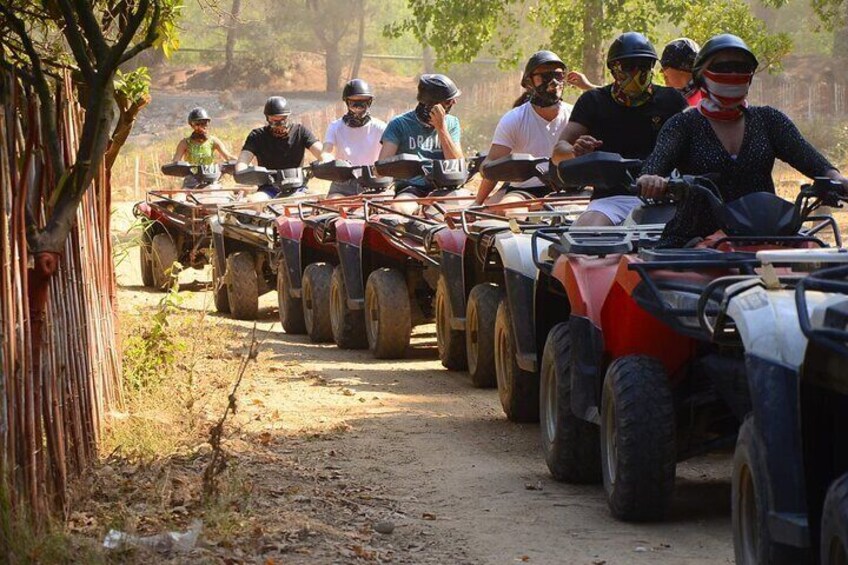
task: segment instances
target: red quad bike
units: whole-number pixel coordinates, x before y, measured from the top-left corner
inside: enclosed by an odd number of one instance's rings
[[[344,277],[339,261],[336,234],[337,226],[350,223],[364,224],[363,201],[387,198],[383,193],[392,186],[393,178],[376,176],[370,166],[355,166],[345,161],[338,160],[325,163],[315,163],[311,166],[313,177],[336,182],[357,181],[364,191],[358,195],[300,203],[297,216],[280,216],[277,221],[282,264],[277,270],[277,287],[281,324],[287,333],[307,333],[313,342],[335,342],[344,348],[367,348],[363,316],[360,311],[345,313],[338,303],[346,295]]]
[[[238,183],[255,186],[271,185],[277,188],[284,196],[270,200],[257,202],[248,202],[219,207],[217,215],[208,218],[213,241],[213,281],[215,306],[218,312],[231,314],[235,319],[250,320],[256,319],[258,312],[258,300],[260,296],[275,288],[280,257],[279,233],[277,227],[280,217],[297,217],[299,201],[317,198],[304,192],[310,172],[308,167],[279,170],[270,170],[260,167],[251,167],[234,175]]]
[[[232,173],[234,164],[226,163],[215,169],[190,165],[182,162],[163,165],[162,171],[164,175],[192,179],[197,188],[174,190],[154,190],[147,193],[145,200],[136,204],[133,209],[134,216],[144,222],[140,248],[140,262],[143,286],[162,290],[169,288],[175,279],[171,272],[172,265],[176,262],[199,270],[209,262],[210,235],[205,218],[215,213],[220,205],[233,202],[243,190],[222,189],[217,183],[221,173]]]
[[[441,255],[441,279],[436,294],[437,336],[442,364],[449,369],[458,369],[467,366],[472,385],[479,388],[496,386],[494,347],[494,331],[497,309],[503,295],[505,276],[535,275],[536,268],[531,257],[530,232],[541,227],[570,224],[574,217],[584,210],[588,201],[586,196],[565,193],[553,175],[547,174],[549,159],[520,154],[514,154],[483,165],[482,174],[491,180],[506,182],[538,178],[550,186],[553,192],[543,198],[529,198],[524,201],[477,206],[461,211],[462,228],[444,229],[437,234]],[[451,346],[465,342],[464,349]]]
[[[365,225],[353,224],[337,230],[339,253],[348,300],[341,302],[350,310],[364,309],[366,334],[369,347],[376,358],[402,358],[409,346],[412,327],[432,319],[434,314],[432,303],[439,280],[439,258],[438,233],[459,220],[459,207],[467,206],[474,196],[438,196],[462,187],[479,166],[483,157],[474,158],[468,163],[464,160],[428,160],[412,155],[403,154],[375,163],[375,170],[380,175],[402,180],[423,176],[435,190],[429,197],[416,199],[419,209],[417,214],[411,215],[394,210],[390,203],[368,201],[364,206]],[[457,342],[456,347],[465,346]]]
[[[537,319],[537,335],[548,334],[543,357],[540,402],[542,443],[546,461],[555,479],[587,483],[602,478],[611,512],[618,519],[638,521],[663,519],[671,502],[677,461],[734,443],[740,422],[751,409],[743,346],[739,341],[717,340],[699,312],[716,313],[721,292],[733,275],[751,276],[758,264],[754,251],[779,247],[826,246],[815,234],[836,225],[832,218],[812,216],[812,212],[831,197],[821,183],[804,187],[794,205],[768,192],[753,193],[728,203],[721,202],[711,181],[705,178],[679,177],[669,180],[669,191],[675,201],[698,194],[709,203],[722,228],[719,237],[707,239],[696,247],[681,249],[658,249],[626,237],[610,242],[608,234],[597,240],[581,234],[539,230],[536,235],[553,241],[547,252],[552,260],[539,263],[560,303],[547,319]],[[808,229],[801,229],[805,222],[819,222]]]
[[[564,300],[545,269],[539,270],[537,258],[551,243],[570,230],[578,230],[581,238],[590,241],[638,242],[647,237],[657,238],[667,217],[674,212],[669,206],[649,204],[636,209],[627,221],[628,226],[588,231],[584,228],[571,228],[569,221],[559,228],[542,227],[508,238],[500,235],[496,240],[500,257],[504,264],[504,291],[497,309],[494,332],[495,372],[501,405],[508,419],[517,422],[533,422],[539,419],[539,369],[546,336]],[[561,163],[557,170],[559,186],[568,191],[580,191],[586,187],[609,188],[630,184],[641,165],[639,161],[622,159],[618,154],[599,152]],[[517,174],[509,180],[526,180],[530,176],[525,169],[524,174]],[[536,232],[550,232],[558,236],[535,237]],[[487,168],[487,175],[495,173]]]

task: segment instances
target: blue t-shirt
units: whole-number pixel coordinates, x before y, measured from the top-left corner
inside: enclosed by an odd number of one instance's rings
[[[441,159],[445,158],[436,129],[425,125],[418,119],[414,110],[394,117],[389,123],[380,141],[393,143],[398,146],[397,154],[413,154],[428,159]],[[455,116],[448,114],[445,118],[448,131],[451,137],[458,145],[461,141],[460,124],[459,119]],[[405,180],[404,184],[419,186],[426,186],[426,180],[422,177]]]

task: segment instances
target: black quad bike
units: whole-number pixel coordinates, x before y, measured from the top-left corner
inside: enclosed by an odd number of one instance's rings
[[[279,191],[280,197],[265,201],[240,203],[219,207],[217,214],[209,219],[214,251],[212,260],[213,274],[214,300],[217,311],[230,314],[237,319],[249,320],[257,318],[259,297],[275,288],[280,257],[280,246],[278,224],[288,217],[297,217],[299,201],[317,198],[303,192],[310,175],[309,167],[278,170],[270,170],[259,167],[252,167],[234,174],[235,180],[241,184],[255,186],[271,185]]]
[[[162,290],[169,288],[175,280],[176,271],[171,272],[173,264],[177,262],[184,266],[199,269],[209,263],[210,235],[206,218],[217,211],[218,206],[236,201],[244,189],[222,189],[217,183],[222,173],[232,173],[234,167],[232,163],[226,163],[218,167],[201,167],[182,162],[163,165],[162,171],[164,175],[192,179],[197,188],[173,190],[153,190],[148,192],[145,199],[134,206],[132,214],[143,222],[140,250],[140,263],[143,286]]]

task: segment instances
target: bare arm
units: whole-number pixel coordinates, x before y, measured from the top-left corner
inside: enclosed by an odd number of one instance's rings
[[[396,155],[399,147],[396,143],[385,141],[383,141],[380,153],[379,152],[378,160],[382,160]]]
[[[244,170],[250,165],[255,158],[255,155],[251,152],[246,150],[242,150],[238,158],[235,168],[236,172]]]
[[[230,152],[220,139],[214,137],[213,144],[213,148],[226,160],[232,160],[236,159],[236,156]]]
[[[172,162],[178,162],[182,160],[187,150],[187,143],[185,139],[182,139],[178,144],[173,157]]]
[[[447,123],[446,117],[447,115],[445,110],[442,106],[437,104],[430,111],[431,123],[437,132],[445,159],[459,159],[463,158],[463,153],[459,144],[453,138],[450,133]]]
[[[589,135],[589,129],[585,126],[579,123],[570,121],[566,126],[554,148],[552,156],[552,161],[555,166],[561,161],[573,158],[593,151],[599,148],[602,144],[602,142]]]
[[[324,152],[330,154],[334,154],[335,147],[333,143],[326,140],[323,144],[323,148]]]
[[[324,146],[319,140],[309,147],[309,151],[316,159],[322,162],[331,161],[333,160],[333,155],[329,153],[324,151]]]
[[[478,189],[474,203],[477,205],[483,204],[484,202],[496,186],[496,182],[483,177]],[[511,154],[512,149],[502,145],[492,144],[490,148],[485,161],[483,165]]]

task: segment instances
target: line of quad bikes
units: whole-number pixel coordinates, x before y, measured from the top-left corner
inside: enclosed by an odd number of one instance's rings
[[[196,268],[212,263],[214,302],[218,311],[246,321],[257,316],[259,296],[276,289],[283,330],[350,349],[369,349],[377,359],[404,358],[414,326],[435,320],[440,361],[448,370],[467,370],[473,387],[496,387],[507,419],[517,422],[539,421],[544,458],[554,479],[574,483],[602,483],[612,515],[627,521],[662,520],[672,503],[677,461],[734,446],[732,485],[732,530],[737,563],[848,563],[848,406],[848,255],[833,217],[824,212],[848,200],[848,194],[826,178],[802,186],[795,203],[761,191],[724,204],[703,178],[674,176],[666,202],[644,201],[622,226],[605,228],[572,227],[573,221],[586,206],[591,189],[632,188],[641,163],[608,153],[596,153],[551,166],[550,160],[517,154],[481,166],[483,159],[441,161],[401,155],[361,168],[340,160],[280,171],[253,167],[233,175],[242,186],[273,185],[286,195],[305,186],[310,177],[341,182],[355,180],[364,189],[361,195],[331,199],[296,194],[262,202],[239,201],[246,188],[220,189],[197,168],[179,162],[162,168],[168,176],[194,176],[204,189],[151,191],[134,211],[145,223],[141,253],[142,282],[151,288],[169,287],[173,262]],[[422,197],[417,214],[402,214],[391,207],[393,180],[423,176],[437,193],[460,188],[477,172],[492,180],[513,183],[538,178],[554,191],[545,198],[473,207],[471,196]],[[669,250],[655,246],[676,204],[698,192],[710,202],[722,231],[690,247]]]

